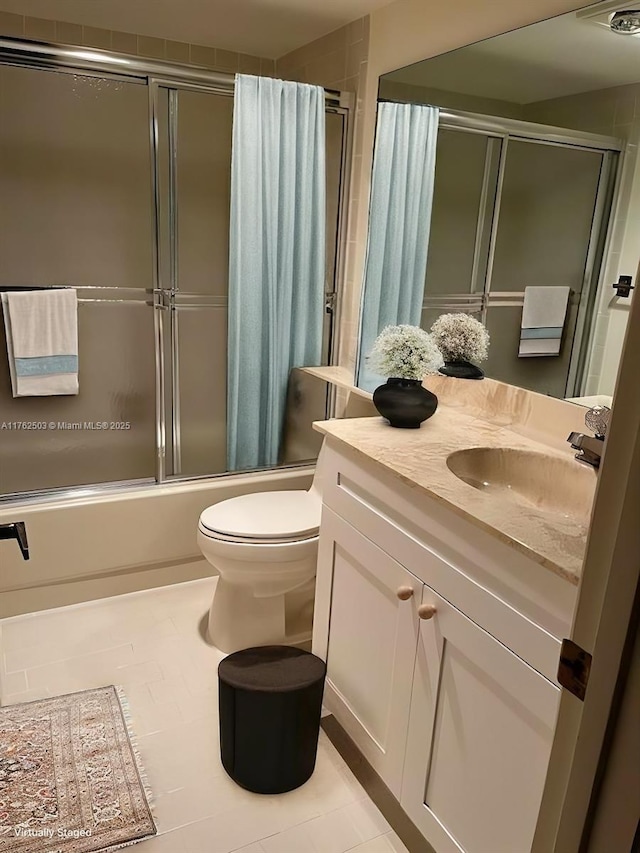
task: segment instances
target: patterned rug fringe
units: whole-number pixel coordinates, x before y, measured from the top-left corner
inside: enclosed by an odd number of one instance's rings
[[[134,846],[148,840],[150,840],[158,836],[146,836],[119,844],[111,846],[100,851],[95,852],[97,853],[114,853],[119,850]]]
[[[124,689],[111,685],[0,708],[0,767],[6,779],[7,766],[11,765],[10,792],[2,791],[3,836],[0,840],[0,853],[42,853],[47,837],[54,844],[54,836],[61,838],[55,848],[60,853],[111,853],[157,836],[153,810],[153,797],[133,729],[130,707]],[[65,792],[68,787],[72,794],[63,799],[57,795],[60,779]],[[28,828],[34,834],[22,835],[21,828]],[[34,810],[33,801],[40,804],[39,813]]]
[[[130,706],[124,690],[121,686],[116,685],[115,689],[120,704],[128,735],[131,744],[140,778],[149,807],[155,818],[155,799],[153,794],[139,749],[133,726],[132,716]],[[138,841],[132,841],[112,849],[120,849],[138,843]]]

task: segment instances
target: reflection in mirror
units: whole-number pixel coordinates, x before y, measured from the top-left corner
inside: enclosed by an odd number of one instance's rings
[[[365,289],[366,302],[361,312],[359,337],[361,354],[369,353],[378,334],[385,326],[400,324],[419,325],[422,306],[434,184],[435,159],[438,125],[438,110],[428,106],[390,103],[379,105],[373,168]],[[366,357],[360,357],[357,369],[358,386],[372,392],[383,380],[370,369]]]
[[[608,25],[612,12],[590,7],[457,50],[386,75],[380,82],[379,100],[429,105],[440,107],[432,215],[420,325],[427,329],[440,314],[459,310],[484,321],[491,335],[489,357],[483,367],[488,376],[556,397],[579,398],[586,404],[611,401],[632,296],[611,287],[622,275],[636,279],[640,247],[640,38],[613,33]],[[363,317],[370,310],[365,286]],[[568,287],[569,299],[560,298]]]

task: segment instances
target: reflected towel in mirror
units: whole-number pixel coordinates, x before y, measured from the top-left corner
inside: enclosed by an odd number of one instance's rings
[[[570,288],[565,286],[530,286],[525,288],[518,357],[558,356],[560,354],[562,334],[566,318],[570,292]]]

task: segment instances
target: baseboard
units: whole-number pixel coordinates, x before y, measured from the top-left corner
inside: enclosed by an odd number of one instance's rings
[[[331,713],[321,718],[321,727],[379,810],[410,853],[436,853],[404,811],[397,800],[378,775],[340,724]]]
[[[209,577],[215,573],[212,567],[205,559],[197,559],[186,563],[176,564],[157,564],[148,567],[112,572],[97,576],[78,579],[61,581],[48,585],[43,585],[0,593],[0,618],[4,618],[106,598],[114,596]]]

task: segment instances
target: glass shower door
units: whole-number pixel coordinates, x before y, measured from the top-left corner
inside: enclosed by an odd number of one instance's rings
[[[156,471],[154,325],[152,302],[152,247],[148,100],[147,87],[134,78],[111,78],[0,65],[0,288],[37,289],[63,285],[78,289],[79,395],[13,398],[11,387],[4,328],[0,311],[0,495],[119,481],[153,480]]]
[[[112,483],[145,483],[226,473],[227,309],[231,151],[234,86],[232,75],[207,75],[198,83],[176,68],[167,79],[147,75],[165,72],[152,62],[144,72],[76,69],[73,65],[32,67],[2,56],[0,76],[0,290],[33,289],[66,286],[78,289],[79,395],[13,398],[4,328],[0,310],[0,499],[18,494]],[[327,152],[327,268],[322,362],[327,364],[333,349],[333,311],[338,277],[342,274],[346,203],[345,183],[349,108],[333,94],[326,95]],[[305,409],[305,430],[327,414],[327,391],[313,396],[313,409]],[[288,454],[283,465],[309,460]]]
[[[163,397],[166,476],[171,477],[205,476],[227,472],[227,336],[233,92],[175,84],[152,83],[158,127],[158,158],[155,169],[160,201],[158,229],[159,263],[159,292],[163,346]],[[326,281],[327,309],[324,315],[322,363],[329,363],[333,342],[333,311],[336,289],[342,202],[342,179],[345,151],[345,111],[326,111],[327,203]],[[310,433],[312,421],[326,418],[328,401],[326,388],[304,410]],[[303,461],[283,452],[282,464]]]
[[[161,203],[159,228],[160,278],[165,351],[164,372],[166,443],[166,474],[185,477],[226,472],[226,389],[229,223],[233,100],[232,93],[161,86],[157,91],[159,127],[158,164]]]

